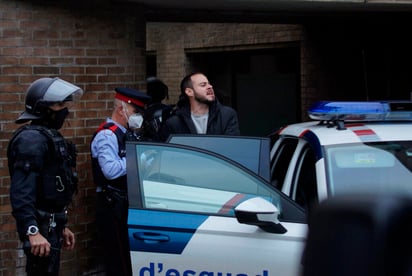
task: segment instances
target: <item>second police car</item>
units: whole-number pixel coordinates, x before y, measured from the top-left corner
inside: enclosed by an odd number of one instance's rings
[[[334,195],[342,195],[350,193],[364,193],[405,194],[412,195],[412,102],[320,102],[311,107],[308,114],[315,121],[291,125],[282,129],[272,136],[273,146],[271,152],[271,178],[272,184],[304,208],[308,210],[319,202]]]
[[[376,191],[412,193],[411,179],[412,137],[412,121],[411,103],[331,103],[323,102],[310,109],[310,116],[317,121],[291,125],[274,134],[270,138],[254,137],[220,137],[204,135],[191,135],[171,137],[168,143],[127,142],[128,189],[129,195],[129,234],[131,255],[134,275],[145,276],[244,276],[301,275],[302,256],[307,233],[306,214],[314,204],[336,194]]]

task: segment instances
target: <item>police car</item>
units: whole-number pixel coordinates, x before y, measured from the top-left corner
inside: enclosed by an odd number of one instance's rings
[[[309,115],[314,121],[287,126],[271,136],[273,145],[271,151],[271,183],[308,211],[324,199],[337,195],[375,193],[412,195],[412,102],[407,101],[397,102],[319,102],[310,108]]]
[[[224,137],[200,135],[173,136],[167,143],[131,142],[126,143],[129,204],[128,226],[133,275],[146,276],[200,276],[237,275],[248,276],[299,275],[301,268],[301,260],[307,229],[305,211],[299,205],[270,185],[269,138],[247,137]]]
[[[309,114],[315,121],[287,126],[267,138],[238,136],[178,135],[172,136],[167,143],[127,142],[127,163],[129,202],[129,236],[133,274],[141,276],[203,276],[240,275],[244,276],[301,275],[302,258],[307,232],[306,216],[311,207],[322,200],[337,194],[378,191],[388,193],[394,192],[412,194],[411,170],[412,146],[412,110],[410,102],[386,103],[333,103],[323,102],[312,107]]]

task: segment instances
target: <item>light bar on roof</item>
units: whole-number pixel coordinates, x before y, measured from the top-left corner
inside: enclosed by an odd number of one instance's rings
[[[412,101],[393,101],[371,102],[344,102],[322,101],[314,104],[308,111],[309,117],[314,120],[327,121],[341,120],[344,121],[412,121]]]

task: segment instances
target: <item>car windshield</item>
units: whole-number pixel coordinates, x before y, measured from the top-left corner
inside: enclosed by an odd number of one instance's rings
[[[336,145],[325,147],[325,160],[327,169],[328,185],[331,195],[337,195],[351,193],[396,193],[412,195],[412,141],[393,141],[389,142],[375,142],[354,144]]]

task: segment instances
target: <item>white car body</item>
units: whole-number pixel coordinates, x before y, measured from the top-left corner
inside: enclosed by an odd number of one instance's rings
[[[173,136],[167,143],[127,142],[127,151],[129,210],[128,224],[131,256],[134,276],[299,276],[302,272],[302,260],[308,228],[306,215],[314,204],[339,193],[362,192],[382,186],[379,190],[386,189],[412,193],[412,158],[412,122],[358,122],[346,125],[344,121],[332,122],[328,120],[321,124],[317,121],[290,125],[282,129],[269,138],[235,136],[182,135]],[[365,170],[372,170],[374,175],[367,177],[349,178]],[[387,177],[391,167],[396,169],[394,186]],[[382,182],[371,179],[383,173]],[[345,171],[342,177],[334,177],[339,170]],[[398,153],[390,153],[386,146],[391,147]],[[336,179],[349,181],[338,185]],[[382,115],[371,114],[375,119]],[[356,118],[364,116],[356,114]]]
[[[241,276],[299,276],[301,271],[301,260],[307,233],[307,226],[303,209],[271,186],[268,181],[232,160],[202,149],[170,143],[152,143],[139,142],[127,144],[129,204],[129,236],[133,275],[144,276],[216,276],[224,275]],[[263,171],[259,167],[269,168],[269,147],[256,168],[256,160],[248,161],[249,157],[243,159],[247,164],[251,163],[256,172]],[[252,137],[226,137],[229,141],[249,139],[242,142],[251,142]],[[200,137],[200,142],[213,137]],[[263,144],[269,145],[266,137]]]
[[[343,120],[339,123],[326,121],[314,121],[289,125],[272,136],[273,146],[271,150],[271,182],[284,193],[305,208],[332,196],[347,193],[400,193],[412,195],[412,158],[412,111],[401,111],[391,112],[392,120],[369,119],[347,122]],[[410,103],[406,103],[406,109],[410,109]],[[329,117],[329,113],[322,116]]]

